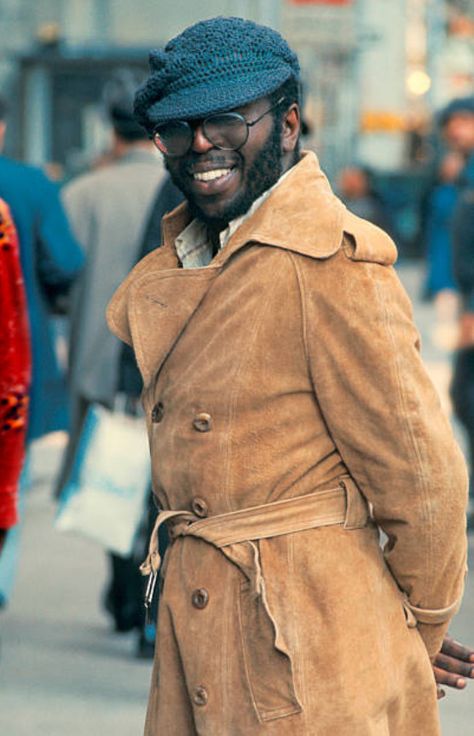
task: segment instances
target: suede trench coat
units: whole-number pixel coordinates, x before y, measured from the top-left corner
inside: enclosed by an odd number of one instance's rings
[[[439,733],[436,691],[431,664],[462,594],[466,563],[465,512],[467,480],[464,462],[421,361],[409,302],[393,268],[397,249],[385,232],[349,213],[332,192],[314,154],[307,153],[255,213],[243,223],[207,268],[180,269],[173,243],[191,217],[183,204],[163,222],[164,245],[140,262],[114,295],[108,310],[109,327],[123,340],[133,345],[144,382],[144,399],[150,442],[154,489],[161,509],[188,512],[188,517],[170,518],[172,543],[165,557],[156,651],[145,731],[146,736],[327,736],[434,736]],[[346,512],[357,494],[371,514],[359,513],[359,523],[333,523],[313,528],[300,508],[297,525],[286,521],[285,503],[326,494],[341,486],[352,488],[352,500],[347,495]],[[230,528],[225,514],[260,506],[260,526],[239,526],[241,537],[217,541]],[[273,509],[278,513],[277,530],[267,532]],[[389,537],[383,552],[379,542],[379,528]],[[217,516],[212,534],[203,528]]]

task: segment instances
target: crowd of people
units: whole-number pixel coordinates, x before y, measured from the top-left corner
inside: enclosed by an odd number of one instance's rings
[[[365,168],[353,165],[341,172],[335,197],[313,153],[301,151],[300,76],[298,59],[278,33],[248,21],[220,18],[196,24],[151,56],[151,73],[138,90],[123,89],[107,102],[113,138],[107,162],[74,179],[59,190],[41,170],[0,156],[0,342],[3,357],[0,376],[0,604],[9,603],[17,565],[22,497],[29,483],[30,442],[58,429],[68,430],[68,441],[55,490],[59,499],[70,481],[89,409],[97,404],[113,410],[119,400],[130,415],[139,415],[141,394],[150,438],[153,482],[134,549],[128,557],[109,552],[110,575],[103,601],[117,631],[138,630],[137,655],[154,656],[156,627],[146,621],[142,600],[146,588],[138,569],[151,534],[150,551],[141,571],[150,574],[147,602],[150,608],[160,560],[169,542],[161,522],[169,521],[173,541],[166,559],[165,612],[160,618],[146,734],[202,732],[262,733],[262,723],[281,719],[281,734],[316,723],[341,733],[368,733],[379,715],[391,734],[438,733],[433,663],[437,682],[462,688],[473,673],[472,652],[443,637],[460,600],[465,569],[464,465],[418,357],[409,308],[392,269],[396,254],[391,237],[397,231]],[[427,292],[440,302],[460,299],[459,329],[451,391],[455,413],[467,432],[471,469],[474,462],[474,96],[453,100],[436,119],[445,149],[426,207]],[[67,375],[59,365],[50,316],[60,307],[69,321]],[[223,661],[209,669],[203,665],[210,636],[221,636]],[[7,105],[0,99],[0,148],[6,132]],[[383,562],[374,522],[388,535]],[[338,656],[330,657],[321,629],[338,645]],[[474,528],[474,490],[471,472],[469,527]],[[340,597],[350,588],[350,622]],[[242,636],[247,675],[236,651]],[[357,559],[366,578],[365,587],[353,571]],[[331,673],[315,686],[316,672],[322,667]],[[294,584],[303,568],[311,584]],[[205,616],[219,599],[219,618]],[[379,377],[369,390],[367,372]],[[167,671],[158,689],[158,667]],[[386,625],[375,624],[383,609]]]

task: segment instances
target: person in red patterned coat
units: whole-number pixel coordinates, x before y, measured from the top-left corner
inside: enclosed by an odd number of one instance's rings
[[[17,233],[8,207],[4,201],[0,199],[0,394],[0,553],[3,546],[8,530],[17,523],[17,498],[18,484],[24,457],[24,447],[27,419],[28,395],[31,369],[29,329],[22,273],[20,265]]]

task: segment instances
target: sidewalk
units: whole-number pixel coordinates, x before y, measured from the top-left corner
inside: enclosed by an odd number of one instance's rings
[[[134,638],[113,633],[107,618],[100,608],[100,600],[106,576],[105,555],[99,547],[80,538],[59,533],[52,528],[54,511],[49,482],[60,448],[59,438],[52,437],[33,448],[37,482],[29,494],[22,544],[21,570],[11,606],[0,615],[1,658],[0,663],[0,735],[5,736],[138,736],[142,734],[151,663],[134,659]]]
[[[109,622],[99,605],[106,574],[104,554],[100,548],[82,539],[57,532],[52,528],[54,506],[51,497],[51,480],[61,443],[60,436],[52,436],[34,448],[33,469],[36,482],[29,496],[24,527],[20,575],[11,606],[0,614],[0,736],[141,736],[143,726],[151,664],[134,658],[134,638],[111,633]],[[450,692],[441,703],[443,736],[469,736],[474,733],[474,681],[465,692]],[[424,337],[426,359],[441,390],[445,392],[449,373],[449,360],[429,342],[433,322],[433,311],[430,305],[416,304],[417,321]],[[474,578],[470,575],[463,607],[450,632],[461,640],[474,644]],[[419,272],[410,265],[399,271],[413,296],[417,297]],[[474,565],[474,537],[470,538],[471,569]]]

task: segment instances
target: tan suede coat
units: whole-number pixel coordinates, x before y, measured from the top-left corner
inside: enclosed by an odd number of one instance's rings
[[[439,731],[435,686],[429,657],[436,653],[462,591],[466,554],[464,514],[467,482],[464,463],[419,356],[419,343],[407,298],[392,267],[397,253],[391,239],[376,227],[350,214],[333,194],[313,154],[308,153],[205,269],[180,269],[173,243],[190,218],[185,204],[164,220],[164,246],[145,258],[116,292],[107,312],[111,329],[134,348],[144,381],[144,399],[150,439],[154,488],[161,508],[191,511],[199,519],[330,489],[349,474],[371,506],[373,519],[357,530],[340,524],[284,534],[237,546],[237,553],[252,550],[255,560],[236,564],[210,542],[190,536],[176,538],[168,551],[160,606],[157,645],[146,726],[146,736],[328,736],[435,736]],[[257,566],[263,587],[249,590],[246,564]],[[390,539],[382,554],[377,525]]]

